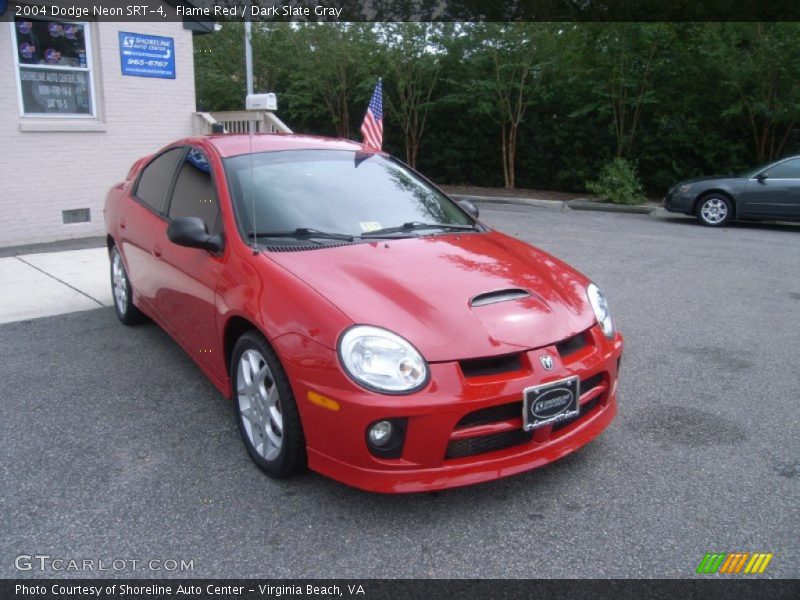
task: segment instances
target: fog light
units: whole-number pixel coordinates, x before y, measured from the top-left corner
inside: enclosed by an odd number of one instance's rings
[[[387,421],[379,421],[372,426],[369,431],[369,439],[371,443],[378,447],[382,447],[386,445],[391,438],[393,426],[391,422]]]

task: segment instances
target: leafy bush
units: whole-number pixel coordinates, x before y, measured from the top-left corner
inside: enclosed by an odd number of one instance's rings
[[[634,205],[646,202],[642,185],[638,177],[635,164],[622,158],[617,157],[611,162],[607,164],[601,169],[598,180],[586,182],[586,188],[603,199],[616,204],[623,204]]]

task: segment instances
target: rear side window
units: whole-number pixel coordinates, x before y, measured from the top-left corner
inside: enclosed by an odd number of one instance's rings
[[[147,165],[143,171],[136,188],[136,196],[144,203],[160,213],[164,211],[166,192],[171,180],[174,169],[184,150],[177,147],[162,154]]]
[[[170,219],[189,216],[201,218],[206,224],[210,233],[215,234],[218,230],[219,207],[208,161],[203,153],[195,149],[190,149],[184,158],[173,191],[168,215]]]

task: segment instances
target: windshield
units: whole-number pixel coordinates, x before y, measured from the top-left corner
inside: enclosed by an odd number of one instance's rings
[[[294,232],[304,230],[352,236],[358,236],[415,223],[437,224],[470,227],[474,221],[449,199],[400,163],[375,154],[325,150],[291,150],[242,155],[226,159],[225,165],[237,220],[244,235]],[[432,228],[424,233],[441,233]]]

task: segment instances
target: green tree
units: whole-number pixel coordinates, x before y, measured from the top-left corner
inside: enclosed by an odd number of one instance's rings
[[[472,43],[465,56],[477,77],[470,77],[464,91],[467,95],[471,96],[476,110],[484,117],[493,121],[499,125],[503,180],[506,188],[515,187],[516,171],[516,157],[520,126],[529,108],[540,96],[541,85],[552,57],[558,25],[550,23],[491,23],[477,25],[471,24],[465,27],[465,33]]]
[[[730,96],[731,103],[724,115],[745,119],[752,138],[755,159],[759,162],[769,161],[782,155],[800,117],[800,43],[800,23],[728,23],[711,26],[707,40],[715,41],[713,57],[722,68],[724,89]]]
[[[291,89],[295,109],[318,113],[321,107],[326,111],[339,137],[350,138],[352,132],[351,119],[351,109],[355,98],[363,97],[364,90],[373,86],[377,78],[374,62],[380,55],[372,24],[364,23],[326,23],[301,25],[294,28],[289,53],[282,58],[292,65],[287,83]]]
[[[592,82],[593,93],[588,103],[578,112],[582,116],[596,110],[609,119],[615,140],[615,157],[626,157],[634,147],[646,110],[657,104],[659,100],[653,88],[653,80],[657,77],[660,64],[665,57],[673,37],[673,29],[669,24],[655,23],[626,23],[595,23],[584,26],[583,75]]]
[[[403,133],[406,161],[410,166],[415,167],[431,104],[431,99],[439,77],[441,68],[438,57],[441,52],[441,47],[438,42],[441,26],[429,23],[393,23],[383,25],[379,30],[389,76],[385,89],[389,92],[386,96],[387,103],[398,122]]]
[[[196,36],[194,42],[195,83],[197,109],[204,111],[243,110],[246,91],[246,80],[244,60],[244,28],[242,23],[226,23],[219,32],[210,35]]]

